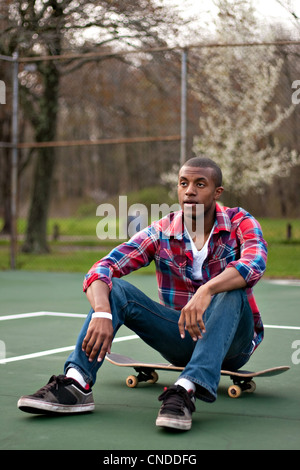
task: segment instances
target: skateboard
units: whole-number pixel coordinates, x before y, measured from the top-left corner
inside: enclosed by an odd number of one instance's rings
[[[131,367],[136,371],[138,375],[129,375],[126,380],[127,387],[134,388],[141,382],[156,383],[159,377],[156,370],[173,371],[181,371],[185,368],[166,363],[145,363],[137,361],[129,357],[114,353],[106,354],[106,360],[117,366],[124,367]],[[265,377],[278,375],[290,369],[290,366],[281,366],[254,372],[240,369],[241,370],[235,371],[221,370],[221,375],[225,376],[229,376],[233,383],[233,384],[228,387],[228,395],[232,398],[237,398],[244,392],[252,393],[256,390],[256,385],[252,378],[259,377]]]

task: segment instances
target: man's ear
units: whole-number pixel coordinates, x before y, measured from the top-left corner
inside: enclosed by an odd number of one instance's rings
[[[218,200],[221,196],[222,192],[223,194],[224,188],[221,186],[220,186],[216,188],[215,191],[215,200]]]

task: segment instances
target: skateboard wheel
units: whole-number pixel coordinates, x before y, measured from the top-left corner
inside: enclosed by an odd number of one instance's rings
[[[241,387],[237,385],[233,385],[228,388],[228,395],[232,398],[237,398],[241,395],[242,391]]]
[[[138,380],[136,376],[132,375],[131,375],[127,377],[126,381],[126,385],[131,388],[135,388],[138,384]]]
[[[157,382],[159,377],[157,373],[154,371],[151,372],[152,379],[149,379],[148,382],[149,383],[153,384]]]
[[[248,387],[245,391],[249,393],[253,393],[256,389],[256,383],[252,380],[248,383],[249,389]]]

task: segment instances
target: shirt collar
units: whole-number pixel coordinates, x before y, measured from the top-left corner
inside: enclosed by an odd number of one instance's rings
[[[171,218],[165,218],[162,228],[163,233],[167,237],[173,237],[179,240],[181,240],[184,236],[183,214],[182,211],[178,211],[170,214]],[[214,226],[213,233],[217,233],[221,231],[231,231],[231,223],[230,218],[224,208],[218,204],[216,204],[216,217]]]
[[[230,232],[231,230],[231,222],[230,218],[227,213],[225,208],[224,207],[219,205],[220,204],[216,204],[216,218],[215,222],[214,231],[213,233],[217,233],[221,231],[226,231]]]
[[[166,238],[175,237],[173,238],[179,239],[179,240],[183,238],[184,227],[183,224],[183,213],[181,210],[176,212],[172,213],[165,217],[161,220],[162,224],[161,230]]]

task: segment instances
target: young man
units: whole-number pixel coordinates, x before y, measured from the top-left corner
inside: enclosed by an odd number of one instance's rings
[[[91,386],[95,384],[96,376],[106,354],[110,352],[113,338],[120,326],[124,324],[163,356],[168,362],[185,367],[175,384],[163,392],[159,399],[162,403],[156,421],[157,426],[189,430],[192,423],[192,413],[195,409],[195,397],[211,403],[216,399],[221,368],[238,369],[244,365],[263,338],[263,324],[251,289],[265,272],[267,249],[258,222],[243,209],[222,207],[216,203],[223,191],[221,170],[212,160],[196,157],[187,161],[180,170],[178,184],[178,198],[182,210],[161,219],[135,235],[127,242],[112,250],[110,254],[95,264],[85,277],[84,289],[92,308],[79,335],[75,350],[70,355],[65,365],[65,375],[52,376],[48,384],[33,395],[21,397],[18,403],[20,410],[36,413],[60,412],[69,413],[92,411],[94,407]],[[156,266],[160,304],[150,299],[134,286],[119,278],[143,266],[147,266],[153,260]]]

